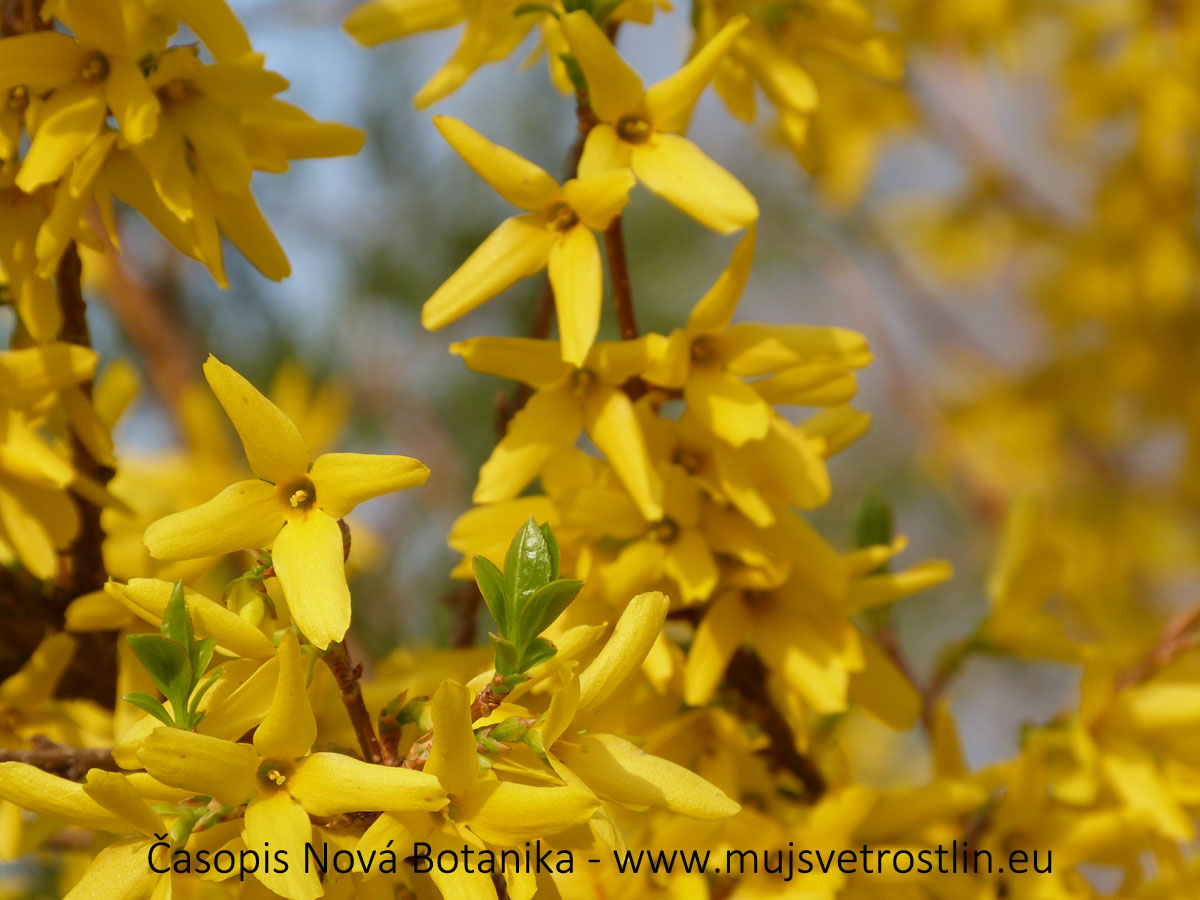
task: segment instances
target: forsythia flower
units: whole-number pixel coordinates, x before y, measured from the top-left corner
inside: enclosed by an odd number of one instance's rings
[[[325,453],[314,460],[294,423],[231,368],[210,356],[204,367],[206,378],[240,435],[250,467],[259,478],[234,484],[203,505],[163,518],[146,529],[145,542],[151,554],[159,559],[187,559],[271,546],[273,564],[299,630],[320,649],[343,638],[350,621],[350,598],[343,567],[343,536],[337,520],[363,501],[382,494],[423,484],[429,469],[409,457],[337,453]]]
[[[462,158],[506,199],[530,213],[505,220],[423,306],[422,324],[436,330],[464,315],[521,278],[531,276],[548,267],[561,333],[563,360],[581,366],[599,328],[602,294],[601,257],[593,231],[604,231],[625,206],[634,176],[625,168],[573,178],[560,187],[548,173],[515,154],[492,143],[456,119],[435,116],[434,123]]]

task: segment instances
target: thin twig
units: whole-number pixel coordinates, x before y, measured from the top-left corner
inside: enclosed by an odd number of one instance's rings
[[[342,701],[347,711],[366,762],[377,764],[383,762],[389,765],[393,762],[390,758],[386,759],[363,699],[360,683],[363,667],[352,663],[343,643],[332,642],[323,657],[335,678]]]
[[[621,340],[632,340],[637,338],[639,334],[636,319],[622,227],[622,217],[618,214],[605,231],[605,243],[612,286],[613,298]]]
[[[1197,646],[1200,641],[1200,636],[1196,633],[1200,626],[1200,603],[1190,608],[1181,611],[1170,620],[1156,644],[1141,662],[1121,677],[1117,683],[1117,690],[1123,690],[1145,681],[1165,668],[1182,653]]]
[[[33,748],[25,750],[0,750],[0,762],[21,762],[74,781],[81,780],[90,769],[97,768],[109,771],[118,771],[119,767],[113,758],[111,748],[79,748],[54,743],[39,735],[33,739]]]

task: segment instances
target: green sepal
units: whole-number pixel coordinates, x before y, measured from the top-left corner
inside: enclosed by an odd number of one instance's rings
[[[161,702],[145,693],[136,691],[124,694],[122,700],[129,703],[151,715],[169,727],[173,727],[175,724]]]
[[[477,583],[486,605],[502,635],[509,636],[504,574],[490,560],[477,555],[472,561]]]

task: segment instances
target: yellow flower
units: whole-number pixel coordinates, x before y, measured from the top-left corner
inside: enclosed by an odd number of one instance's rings
[[[472,370],[517,379],[535,388],[525,407],[512,418],[505,434],[482,469],[474,495],[475,503],[491,503],[512,498],[521,492],[559,450],[575,445],[582,429],[603,452],[642,513],[652,520],[662,516],[662,487],[629,397],[622,391],[620,386],[646,368],[648,357],[648,341],[601,342],[593,347],[580,367],[563,361],[556,342],[516,338],[476,338],[450,346]]]
[[[867,364],[871,358],[865,337],[843,328],[794,325],[729,324],[749,274],[753,257],[755,236],[752,229],[739,243],[728,268],[692,310],[685,328],[670,333],[664,349],[644,374],[647,381],[664,387],[682,388],[689,409],[716,435],[734,447],[766,438],[771,429],[773,417],[771,403],[808,403],[821,394],[817,389]],[[749,384],[744,377],[773,376]]]
[[[506,219],[429,299],[422,309],[422,322],[428,329],[440,329],[520,280],[548,268],[558,314],[563,360],[581,366],[599,327],[603,283],[600,252],[593,231],[603,231],[626,205],[634,176],[626,169],[616,169],[569,180],[561,186],[545,171],[508,150],[490,142],[458,120],[440,116],[433,119],[443,135],[465,161],[503,197],[529,213]]]
[[[309,640],[322,649],[343,637],[351,619],[350,596],[343,569],[343,538],[337,520],[363,501],[382,494],[423,484],[429,469],[409,457],[337,453],[325,453],[314,460],[294,423],[235,371],[211,356],[204,366],[206,378],[236,428],[245,449],[249,465],[258,478],[235,483],[203,505],[156,521],[143,536],[149,552],[158,559],[188,559],[272,546],[272,562],[296,624]]]
[[[580,165],[581,176],[630,167],[640,182],[706,226],[722,233],[730,233],[751,225],[758,217],[758,204],[744,186],[680,133],[686,129],[694,106],[729,47],[748,21],[744,16],[735,18],[677,73],[647,89],[587,12],[577,11],[561,17],[560,26],[587,79],[588,97],[592,110],[600,120],[587,137]]]
[[[305,673],[294,631],[287,631],[280,646],[279,681],[268,714],[254,732],[252,744],[237,743],[175,728],[159,727],[146,736],[138,752],[138,759],[152,776],[164,784],[212,797],[228,807],[245,806],[242,828],[245,845],[258,850],[266,844],[287,850],[290,859],[297,861],[284,872],[255,872],[265,886],[292,900],[310,900],[323,894],[317,872],[298,864],[313,833],[309,815],[331,816],[354,811],[409,811],[441,809],[449,802],[436,777],[412,770],[374,765],[337,753],[308,753],[317,737],[317,724],[305,690]]]

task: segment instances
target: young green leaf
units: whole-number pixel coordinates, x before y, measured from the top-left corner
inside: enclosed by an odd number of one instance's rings
[[[519,631],[521,640],[518,646],[527,646],[559,617],[576,596],[583,585],[582,581],[564,579],[549,583],[534,594],[526,603],[522,610]]]
[[[163,616],[161,627],[162,636],[186,648],[190,648],[194,639],[193,629],[190,615],[187,609],[184,589],[182,581],[177,581],[174,586]]]
[[[525,652],[521,661],[522,672],[526,672],[553,657],[558,652],[554,644],[544,638],[536,637],[529,645]]]
[[[510,641],[494,635],[490,635],[493,646],[496,672],[503,677],[519,674],[521,670],[519,669],[520,659],[516,648]]]
[[[175,724],[161,702],[147,694],[142,692],[128,692],[121,699],[141,709],[145,712],[153,716],[167,726],[171,728]]]
[[[472,561],[477,583],[486,605],[497,625],[502,636],[509,637],[509,628],[507,614],[507,602],[505,594],[504,575],[490,560],[477,555]]]
[[[541,524],[540,528],[544,538],[550,558],[551,567],[550,574],[550,581],[554,581],[559,578],[560,566],[560,549],[556,538],[548,522]]]
[[[127,640],[134,653],[167,699],[171,702],[176,718],[181,721],[186,711],[187,699],[193,687],[191,662],[188,651],[181,645],[157,634],[128,635]]]
[[[216,646],[216,640],[212,638],[207,638],[191,644],[192,688],[199,682],[208,666]]]
[[[550,581],[551,563],[549,551],[541,529],[531,516],[518,532],[510,545],[505,561],[504,578],[505,595],[509,605],[505,614],[509,625],[516,625],[520,619],[520,612],[528,598]]]

